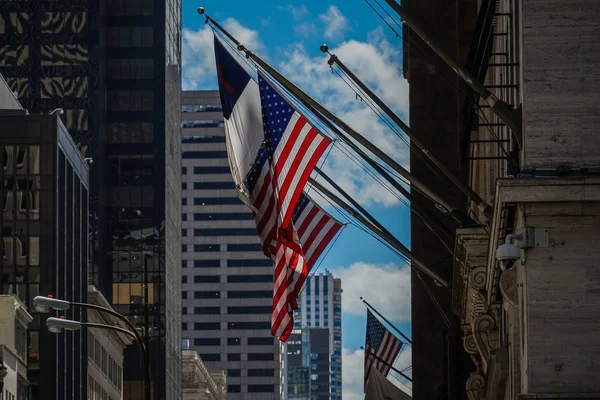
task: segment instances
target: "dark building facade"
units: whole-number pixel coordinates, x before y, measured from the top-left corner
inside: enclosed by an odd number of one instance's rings
[[[412,311],[412,360],[413,398],[418,399],[467,399],[465,384],[473,364],[463,350],[461,322],[452,312],[452,295],[423,276],[422,281],[413,269],[411,281]],[[404,23],[403,37],[404,55],[404,73],[410,84],[410,115],[411,129],[425,146],[451,170],[459,175],[466,175],[467,171],[463,167],[461,134],[462,130],[461,109],[464,102],[462,80]],[[403,4],[427,32],[440,42],[444,49],[465,65],[477,16],[477,2],[473,0],[428,0],[424,1],[406,0]],[[453,257],[418,217],[412,217],[411,222],[411,250],[414,254],[448,281],[452,281]],[[410,172],[422,182],[433,188],[448,202],[466,211],[466,202],[446,180],[437,176],[423,159],[411,156]],[[441,219],[452,233],[458,226],[451,218],[445,217],[433,207],[429,210]],[[445,315],[450,319],[451,325],[447,326],[428,291],[432,295]],[[427,207],[432,203],[415,191],[412,196]]]
[[[0,221],[2,253],[0,261],[0,277],[3,294],[15,293],[24,302],[34,318],[28,330],[28,375],[31,399],[84,399],[87,392],[87,343],[85,330],[54,335],[45,328],[46,314],[37,314],[31,300],[39,294],[81,302],[87,302],[88,262],[88,167],[64,126],[55,115],[27,115],[24,110],[0,110],[0,165],[0,195],[3,207]],[[63,314],[65,318],[86,321],[86,313],[79,309],[70,309]]]
[[[140,331],[145,332],[143,285],[147,282],[150,303],[149,333],[153,348],[153,381],[156,398],[179,398],[181,377],[180,222],[180,148],[181,4],[179,0],[142,0],[134,2],[122,0],[41,1],[5,1],[0,4],[0,71],[25,108],[32,113],[47,113],[56,108],[64,109],[63,121],[83,155],[93,159],[90,180],[91,265],[90,276],[118,312],[130,316]],[[123,389],[125,397],[141,392],[140,359],[134,344],[127,352],[124,380],[135,381]]]
[[[330,329],[304,327],[293,331],[287,342],[288,378],[288,400],[327,400],[331,399],[330,378],[331,374]]]

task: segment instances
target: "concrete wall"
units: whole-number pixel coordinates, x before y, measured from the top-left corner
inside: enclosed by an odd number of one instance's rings
[[[600,274],[598,267],[600,248],[597,244],[600,230],[600,202],[585,203],[555,203],[551,204],[537,203],[521,205],[522,220],[526,227],[549,228],[549,247],[526,249],[522,258],[524,265],[522,275],[525,280],[522,315],[525,321],[524,342],[525,348],[521,372],[526,375],[522,382],[523,393],[600,393]]]
[[[572,166],[599,165],[600,155],[597,144],[600,140],[600,132],[597,128],[600,119],[600,2],[587,0],[522,0],[522,43],[524,134],[524,166],[555,167],[561,164]]]

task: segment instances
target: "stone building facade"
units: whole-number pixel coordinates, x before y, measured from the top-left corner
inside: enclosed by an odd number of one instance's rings
[[[197,351],[186,349],[184,344],[184,349],[182,353],[183,365],[183,380],[182,384],[183,390],[183,400],[226,400],[226,376],[224,371],[216,370],[208,370],[202,361]]]
[[[11,400],[28,399],[27,360],[27,328],[33,317],[28,313],[24,304],[14,295],[0,295],[0,399]]]
[[[87,400],[99,399],[118,400],[123,398],[123,353],[126,346],[132,343],[131,337],[123,333],[100,329],[88,329],[88,389]],[[123,322],[108,314],[89,309],[88,314],[88,322],[122,327],[128,329]],[[107,308],[111,308],[109,303],[95,285],[88,285],[88,303]]]

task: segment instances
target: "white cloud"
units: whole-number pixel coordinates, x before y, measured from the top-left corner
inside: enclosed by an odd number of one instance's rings
[[[398,322],[403,321],[409,321],[411,316],[410,268],[408,265],[400,266],[393,264],[374,265],[361,262],[352,263],[348,268],[339,268],[331,272],[341,279],[343,292],[342,301],[342,310],[344,314],[365,316],[365,307],[359,297],[363,297],[389,320]]]
[[[342,348],[342,386],[343,396],[345,400],[364,400],[364,391],[363,387],[364,377],[364,350],[358,350],[352,351],[346,348]],[[411,356],[412,350],[410,346],[405,346],[393,366],[400,370],[412,365]],[[389,381],[407,393],[412,395],[411,384],[392,370],[387,377]],[[404,372],[407,376],[411,377],[411,369]]]
[[[183,29],[182,48],[183,68],[182,85],[184,90],[215,89],[217,84],[214,49],[214,42],[212,29],[207,25],[196,31]],[[226,29],[243,44],[248,48],[256,52],[260,52],[264,50],[264,46],[260,40],[257,31],[245,27],[236,20],[232,18],[228,18],[223,23],[224,28]]]
[[[308,37],[314,35],[316,32],[317,28],[315,24],[310,22],[304,22],[296,25],[294,25],[294,32],[298,35],[304,37]]]
[[[290,4],[287,4],[284,6],[281,5],[277,6],[277,9],[287,11],[291,14],[293,18],[297,20],[302,18],[303,17],[308,14],[308,10],[306,6],[304,4],[298,7],[296,7]]]
[[[360,100],[342,79],[332,74],[326,61],[328,56],[311,57],[302,45],[297,45],[284,53],[284,59],[280,64],[280,71],[339,117],[405,167],[408,168],[409,158],[409,150],[406,144],[380,120],[378,116]],[[408,116],[408,84],[401,74],[400,67],[400,54],[383,36],[382,31],[376,30],[369,35],[369,42],[347,41],[329,51],[333,52],[384,101],[401,116]],[[396,206],[399,202],[397,197],[383,188],[345,155],[335,149],[329,157],[323,169],[327,173],[336,177],[336,182],[345,190],[362,204],[377,203],[384,206]]]
[[[363,382],[364,382],[364,350],[356,350],[353,352],[343,347],[342,352],[342,391],[344,400],[364,400]]]
[[[330,5],[326,13],[319,16],[319,18],[325,25],[324,36],[329,39],[333,40],[343,38],[346,30],[348,29],[348,20],[335,5]]]

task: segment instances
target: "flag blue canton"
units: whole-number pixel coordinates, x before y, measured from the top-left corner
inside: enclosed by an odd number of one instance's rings
[[[366,345],[371,347],[375,353],[377,352],[381,345],[386,331],[386,329],[380,321],[368,310],[367,315],[367,324],[366,341]]]
[[[295,223],[297,220],[302,214],[305,208],[306,208],[310,201],[308,197],[302,193],[299,198],[293,213],[292,218]]]
[[[265,137],[265,147],[261,148],[254,163],[254,167],[247,177],[247,183],[250,193],[252,192],[266,161],[271,158],[280,142],[285,131],[295,110],[259,73],[258,78],[259,90],[260,90],[263,125]]]

